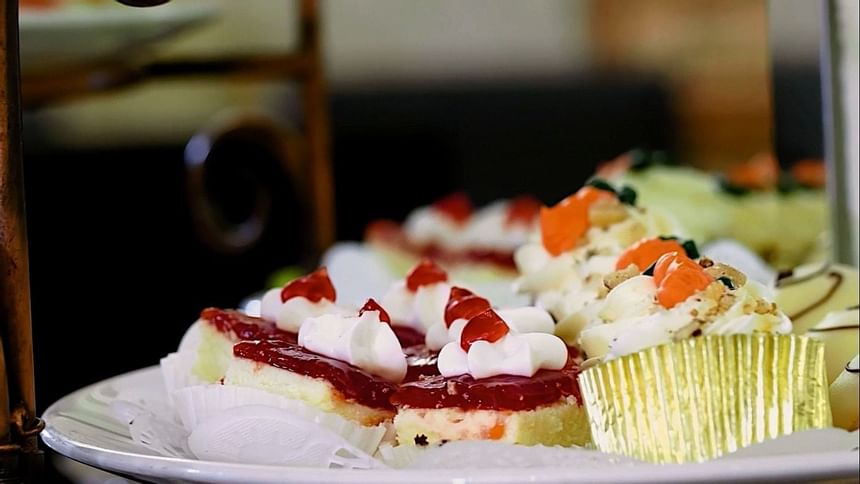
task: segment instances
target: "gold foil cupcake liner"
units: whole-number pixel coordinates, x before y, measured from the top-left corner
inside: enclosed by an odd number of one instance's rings
[[[588,412],[593,442],[601,451],[633,457],[656,463],[676,463],[705,461],[753,444],[802,430],[830,427],[831,421],[823,344],[810,338],[791,335],[734,335],[700,337],[651,348],[604,363],[583,372],[579,379],[583,400]]]

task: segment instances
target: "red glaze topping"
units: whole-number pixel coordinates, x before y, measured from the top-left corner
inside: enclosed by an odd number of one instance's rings
[[[370,297],[360,310],[358,314],[359,316],[363,315],[366,311],[377,311],[379,314],[379,320],[385,323],[391,324],[391,320],[389,315],[386,310],[373,299]]]
[[[419,287],[447,281],[448,280],[447,273],[439,267],[431,260],[426,259],[418,264],[406,277],[406,286],[410,291],[415,292]]]
[[[616,194],[590,186],[585,186],[574,194],[567,197],[553,207],[540,207],[540,220],[541,238],[545,249],[551,254],[556,256],[575,247],[580,239],[590,227],[589,210],[593,204],[604,201],[617,202]]]
[[[775,157],[772,153],[759,153],[751,158],[746,162],[732,167],[727,174],[728,181],[734,185],[750,189],[754,189],[765,190],[773,188],[777,183],[779,178],[779,165]]]
[[[207,308],[202,311],[200,317],[214,326],[220,333],[231,333],[236,340],[243,341],[249,341],[269,339],[276,339],[296,343],[297,334],[280,330],[275,324],[256,317],[249,316],[239,311],[214,308]]]
[[[819,159],[803,159],[796,162],[791,169],[791,173],[798,182],[803,186],[813,188],[823,188],[826,183],[826,170],[824,161]]]
[[[409,326],[393,325],[391,327],[402,348],[406,348],[418,345],[423,345],[425,341],[425,334]]]
[[[652,264],[656,262],[662,255],[671,252],[685,253],[685,251],[682,245],[675,239],[662,239],[658,237],[642,239],[627,248],[619,257],[616,263],[615,270],[621,270],[626,269],[631,264],[635,265],[639,271],[644,271]]]
[[[402,384],[391,400],[397,406],[416,408],[449,408],[499,410],[527,410],[554,403],[564,397],[573,395],[581,404],[581,398],[576,378],[580,372],[580,367],[570,364],[562,370],[540,370],[532,377],[502,375],[476,380],[469,375],[464,375],[448,378],[440,376],[426,378]]]
[[[461,336],[460,344],[464,351],[468,352],[472,344],[477,341],[486,341],[491,343],[497,341],[509,333],[509,327],[499,315],[491,309],[486,309],[485,311],[471,318],[464,327]]]
[[[477,296],[467,289],[456,287],[452,287],[450,293],[449,299],[446,305],[444,317],[446,327],[450,327],[453,322],[458,319],[464,319],[469,320],[486,310],[492,307],[487,299]]]
[[[657,300],[663,307],[670,309],[694,294],[706,288],[714,279],[696,262],[680,252],[672,252],[663,255],[656,262],[653,275],[653,280],[657,287]]]
[[[505,223],[506,226],[517,224],[530,225],[538,215],[540,210],[541,204],[537,199],[527,195],[523,195],[514,199],[509,203]]]
[[[423,378],[440,375],[437,365],[438,352],[433,351],[422,344],[404,348],[407,364],[407,373],[404,382],[408,382],[417,381]]]
[[[235,345],[233,349],[234,356],[251,360],[313,378],[325,379],[346,399],[373,408],[394,410],[389,400],[397,388],[396,385],[342,361],[317,354],[297,345],[268,341],[242,342]]]
[[[283,303],[292,298],[302,296],[315,303],[325,298],[333,303],[336,299],[336,292],[325,267],[322,267],[312,273],[294,280],[283,287],[281,294],[281,299]]]
[[[470,217],[473,210],[471,202],[466,193],[458,192],[447,196],[435,202],[432,206],[434,209],[446,215],[457,224],[464,224]]]

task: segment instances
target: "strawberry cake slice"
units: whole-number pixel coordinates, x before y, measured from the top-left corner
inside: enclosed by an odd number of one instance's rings
[[[222,378],[232,354],[233,345],[241,341],[269,340],[296,343],[298,328],[306,318],[329,313],[342,314],[344,310],[335,305],[336,293],[325,268],[321,268],[314,272],[292,281],[280,289],[272,289],[263,296],[261,318],[249,316],[239,311],[209,308],[202,312],[198,322],[201,337],[197,358],[192,370],[196,376],[207,382],[215,382]]]
[[[440,375],[402,384],[392,399],[398,410],[394,422],[398,442],[402,445],[425,445],[455,440],[493,440],[526,445],[581,445],[590,441],[590,433],[577,382],[580,368],[569,356],[566,344],[554,335],[543,333],[520,333],[513,331],[497,312],[489,308],[470,318],[463,327],[459,340],[446,344],[438,356],[438,367]]]

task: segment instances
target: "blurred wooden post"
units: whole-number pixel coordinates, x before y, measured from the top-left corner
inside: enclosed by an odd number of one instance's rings
[[[305,123],[305,129],[307,140],[308,180],[310,184],[310,198],[312,206],[310,216],[313,226],[314,238],[313,242],[314,256],[319,256],[335,241],[334,189],[330,155],[329,122],[327,99],[327,89],[323,70],[320,38],[319,3],[315,0],[302,0],[300,10],[301,50],[307,57],[309,65],[303,84]]]
[[[0,421],[0,453],[2,457],[2,478],[28,481],[37,479],[41,460],[37,437],[43,423],[36,417],[27,243],[25,222],[21,138],[20,76],[18,42],[18,6],[16,0],[8,0],[0,4],[0,106],[2,112],[0,119],[0,344],[5,351],[0,382]]]

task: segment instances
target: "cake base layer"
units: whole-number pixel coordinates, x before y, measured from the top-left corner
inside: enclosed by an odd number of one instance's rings
[[[307,377],[287,370],[276,368],[266,364],[242,358],[235,358],[229,363],[223,383],[254,388],[293,399],[297,399],[324,411],[336,413],[346,418],[364,425],[377,425],[392,418],[395,413],[389,410],[373,408],[346,400],[340,392],[324,379]]]
[[[191,373],[206,382],[211,383],[216,382],[222,378],[232,357],[234,341],[226,333],[218,331],[215,326],[202,318],[198,323],[200,330],[200,341],[197,352],[197,357]]]
[[[589,424],[585,410],[572,395],[553,403],[530,410],[509,411],[505,410],[465,410],[458,408],[441,408],[437,409],[401,408],[394,420],[397,439],[400,445],[425,445],[457,440],[489,440],[526,445],[584,445],[590,441]]]

